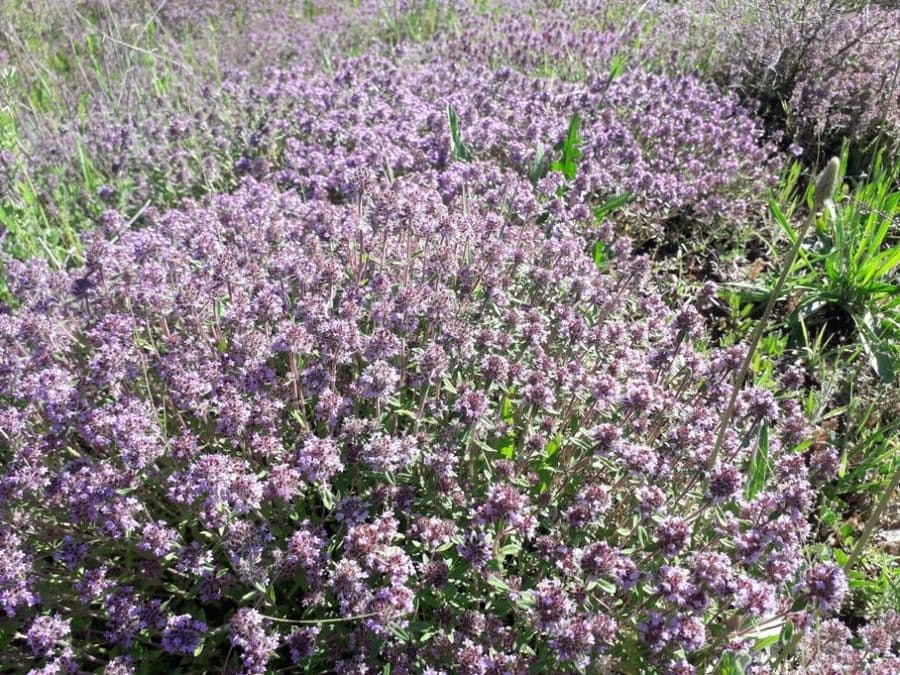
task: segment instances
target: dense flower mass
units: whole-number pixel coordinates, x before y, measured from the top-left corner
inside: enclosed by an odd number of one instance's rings
[[[99,223],[81,237],[78,266],[3,255],[0,333],[0,658],[36,672],[136,673],[148,657],[159,672],[465,673],[585,672],[703,673],[739,657],[747,673],[771,673],[779,657],[769,638],[794,631],[810,664],[823,664],[826,652],[849,668],[889,669],[896,664],[893,614],[859,632],[823,643],[849,589],[842,567],[807,551],[816,486],[839,470],[835,449],[816,442],[796,400],[802,369],[734,391],[747,346],[716,347],[702,312],[716,292],[706,285],[695,300],[671,308],[651,266],[617,226],[734,223],[752,211],[783,160],[739,100],[662,61],[657,49],[641,45],[642,28],[592,3],[497,3],[508,30],[485,8],[462,2],[365,3],[344,15],[305,2],[302,33],[272,35],[271,68],[224,72],[220,90],[203,92],[190,115],[169,111],[126,119],[97,115],[52,139],[80,147],[106,181],[79,202]],[[24,175],[44,187],[50,216],[60,189],[87,168],[35,150],[46,140],[37,131],[26,146],[0,153],[0,204],[16,206]],[[159,20],[174,31],[216,18],[216,1],[165,6]],[[321,34],[344,31],[353,53],[327,54]],[[420,39],[427,30],[444,30],[442,41]],[[620,222],[604,216],[611,199]]]
[[[858,142],[860,147],[879,139],[897,155],[900,126],[900,99],[897,94],[900,53],[900,9],[894,2],[830,2],[826,0],[774,0],[764,3],[748,3],[741,0],[689,0],[677,3],[653,3],[667,25],[677,33],[689,63],[698,57],[712,77],[758,101],[764,114],[788,132],[794,153],[824,156],[838,148],[845,137]]]
[[[349,199],[327,192],[316,197],[249,180],[233,195],[154,216],[151,225],[135,231],[112,212],[86,242],[85,267],[53,273],[40,261],[6,263],[15,302],[0,313],[2,432],[7,454],[0,486],[4,523],[4,608],[28,633],[28,660],[50,655],[65,640],[76,663],[96,641],[130,651],[150,639],[171,657],[257,672],[293,662],[349,673],[388,661],[400,671],[526,669],[545,662],[563,670],[640,651],[649,667],[661,667],[681,657],[710,664],[723,649],[752,646],[753,625],[735,633],[735,616],[762,624],[786,621],[801,596],[811,611],[836,609],[846,587],[839,569],[803,561],[809,486],[802,458],[776,432],[793,411],[776,393],[748,388],[712,470],[706,470],[737,361],[728,350],[707,349],[686,308],[668,310],[648,276],[648,260],[630,253],[626,241],[561,211],[520,173],[479,162],[452,162],[442,171],[424,170],[388,179],[360,175]],[[772,474],[750,491],[741,480],[765,424]],[[591,253],[600,241],[612,257],[599,266]],[[526,651],[516,644],[516,635],[536,635]],[[447,180],[459,180],[463,190],[446,191]]]
[[[408,171],[442,169],[453,150],[448,131],[448,105],[456,112],[466,154],[541,180],[541,191],[556,196],[556,180],[546,173],[574,115],[580,118],[581,168],[574,188],[554,208],[578,208],[622,194],[631,195],[631,216],[655,225],[680,217],[734,222],[751,208],[753,195],[773,181],[780,161],[762,138],[762,128],[735,99],[691,75],[646,72],[638,62],[611,70],[610,59],[636,50],[637,28],[631,23],[622,31],[607,10],[582,2],[560,9],[535,7],[532,3],[500,2],[508,32],[498,37],[493,20],[464,3],[395,2],[352,3],[336,2],[306,21],[247,19],[246,40],[273,59],[267,66],[248,73],[239,57],[223,60],[221,88],[200,83],[177,95],[189,98],[191,114],[161,99],[125,116],[99,107],[85,121],[61,120],[60,129],[26,128],[0,161],[0,198],[11,213],[28,206],[20,185],[28,179],[42,187],[47,216],[64,223],[94,219],[109,204],[135,214],[147,203],[171,202],[216,190],[231,190],[244,175],[295,187],[311,196],[330,194],[350,198],[360,168],[394,177]],[[422,45],[414,41],[387,45],[371,38],[372,26],[386,23],[398,29],[430,4],[445,6],[449,24],[460,27]],[[354,36],[356,57],[333,54],[326,36]],[[67,148],[78,147],[91,158],[89,184],[83,187],[85,164]],[[466,177],[446,176],[442,190],[459,191]],[[7,245],[17,252],[26,249],[13,228]],[[580,12],[584,27],[567,26],[570,12]],[[279,41],[292,57],[279,60],[272,55]],[[576,82],[564,76],[574,62],[583,76]],[[281,26],[286,34],[264,37],[271,26]],[[77,102],[82,88],[70,93]],[[322,53],[330,54],[323,69]]]

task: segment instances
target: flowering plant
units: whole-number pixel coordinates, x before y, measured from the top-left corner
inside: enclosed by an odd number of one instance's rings
[[[85,268],[52,273],[42,261],[6,262],[14,303],[0,314],[0,437],[2,441],[0,594],[8,650],[35,668],[97,668],[123,673],[152,657],[155,668],[234,668],[259,673],[293,664],[339,672],[363,672],[387,662],[395,672],[526,672],[537,667],[576,672],[592,663],[691,672],[738,650],[764,665],[768,651],[750,651],[761,632],[839,608],[847,586],[838,566],[803,556],[813,484],[834,470],[834,451],[796,452],[807,426],[790,393],[748,388],[740,395],[714,466],[708,466],[741,348],[709,349],[702,318],[694,305],[668,310],[648,277],[649,265],[608,229],[545,213],[525,177],[502,171],[482,183],[477,162],[464,194],[442,198],[440,176],[427,172],[383,182],[360,173],[352,201],[305,200],[254,181],[204,204],[156,215],[148,228],[133,231],[113,213],[86,239]],[[492,207],[497,193],[520,196],[516,213],[503,217]],[[591,251],[602,240],[610,260],[599,267]]]

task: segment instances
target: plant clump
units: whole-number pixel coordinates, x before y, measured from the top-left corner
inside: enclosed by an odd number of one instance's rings
[[[160,668],[238,668],[249,674],[294,665],[350,674],[389,662],[394,672],[525,672],[536,668],[575,671],[602,660],[676,672],[701,671],[737,651],[764,669],[771,651],[752,649],[763,631],[806,627],[815,615],[837,610],[848,588],[839,566],[804,554],[818,473],[802,451],[808,430],[791,391],[748,388],[740,394],[715,467],[707,467],[742,348],[709,347],[703,320],[692,304],[669,310],[649,276],[649,264],[606,226],[592,231],[568,216],[548,215],[526,178],[501,170],[446,198],[439,175],[425,172],[386,182],[360,177],[350,204],[303,198],[248,179],[234,195],[159,214],[137,231],[111,212],[85,242],[85,267],[54,273],[44,261],[6,262],[13,303],[0,312],[0,433],[4,446],[0,507],[3,523],[0,598],[16,634],[6,648],[35,668],[97,668],[123,673],[152,654]],[[502,217],[493,206],[501,194],[515,200],[515,213]],[[596,243],[608,253],[598,266]]]

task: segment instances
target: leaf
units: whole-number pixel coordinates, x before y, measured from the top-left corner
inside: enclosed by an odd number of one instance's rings
[[[320,496],[323,504],[326,509],[330,512],[334,507],[335,503],[333,494],[330,487],[323,485],[320,490]]]
[[[503,398],[500,410],[500,415],[503,422],[508,425],[510,430],[506,437],[505,442],[501,444],[498,450],[503,457],[510,459],[514,458],[515,448],[515,435],[514,430],[515,420],[511,394]]]
[[[498,590],[507,593],[513,592],[512,591],[511,587],[501,578],[492,574],[487,576],[486,580],[489,585]]]
[[[595,263],[599,268],[603,268],[607,260],[606,247],[604,243],[599,241],[594,244],[593,251],[593,258]]]
[[[451,136],[451,155],[453,159],[465,161],[470,161],[472,157],[470,152],[463,140],[461,134],[458,116],[453,107],[448,104],[447,113]]]
[[[780,644],[785,645],[790,644],[793,638],[794,630],[794,626],[791,620],[787,620],[783,626],[780,633],[779,639]]]
[[[835,548],[834,551],[834,556],[837,563],[842,567],[846,565],[849,559],[846,553],[840,549]]]
[[[761,424],[757,447],[752,456],[748,470],[748,479],[746,489],[746,495],[747,499],[752,499],[764,487],[769,469],[769,431],[768,422],[764,420]]]
[[[545,155],[545,150],[543,145],[539,145],[536,150],[534,162],[529,173],[529,178],[534,185],[544,178],[547,172],[548,168]]]
[[[534,597],[530,591],[526,591],[518,594],[516,598],[515,603],[520,609],[527,610],[531,609],[534,605]]]
[[[753,651],[762,651],[766,649],[779,642],[779,635],[774,635],[763,638],[756,641],[753,646]]]
[[[513,437],[508,437],[508,441],[499,447],[498,452],[506,459],[513,459],[515,452],[515,442]]]
[[[610,595],[616,595],[617,588],[614,583],[604,579],[596,579],[595,582],[597,587],[598,587],[606,593]]]
[[[633,197],[632,193],[623,193],[623,194],[612,197],[594,210],[594,214],[595,218],[598,223],[602,222],[608,215],[632,201]]]
[[[874,320],[868,309],[861,318],[854,317],[861,343],[867,355],[870,365],[885,384],[893,381],[898,365],[898,358],[892,351],[890,341],[882,339],[877,333],[874,326]]]
[[[580,118],[576,113],[571,117],[566,137],[561,144],[557,146],[557,150],[561,152],[561,158],[551,164],[551,169],[562,173],[570,181],[574,179],[577,171],[577,161],[582,155],[580,150],[581,140],[579,134],[580,122]]]
[[[734,651],[728,650],[723,655],[715,672],[719,675],[743,675],[746,667],[751,660],[748,654],[744,653],[736,654]]]
[[[617,77],[623,72],[625,60],[621,53],[616,53],[611,60],[608,76],[608,80],[611,81]]]
[[[547,444],[544,450],[544,455],[547,460],[551,459],[560,449],[562,442],[562,438],[560,433],[557,433]]]
[[[501,558],[508,556],[514,556],[518,555],[521,551],[521,547],[517,544],[508,544],[500,548],[498,552]]]

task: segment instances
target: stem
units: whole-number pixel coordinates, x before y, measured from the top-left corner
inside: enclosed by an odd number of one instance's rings
[[[708,464],[710,468],[714,466],[723,442],[730,421],[733,415],[737,397],[746,379],[755,352],[758,346],[769,318],[776,302],[781,293],[803,241],[811,224],[815,221],[815,215],[811,214],[809,218],[798,233],[795,241],[786,258],[780,275],[769,297],[763,313],[753,333],[746,355],[736,376],[729,401],[721,420],[715,445],[711,453]]]
[[[845,570],[850,569],[861,554],[875,527],[880,521],[883,514],[889,502],[900,481],[900,465],[894,469],[894,473],[890,482],[868,519],[861,535],[849,557],[843,566]],[[895,439],[890,443],[897,448],[898,444]]]
[[[378,613],[372,612],[346,617],[331,618],[312,620],[300,620],[288,619],[265,615],[261,615],[266,619],[280,623],[299,624],[314,625],[347,622],[378,616]]]

